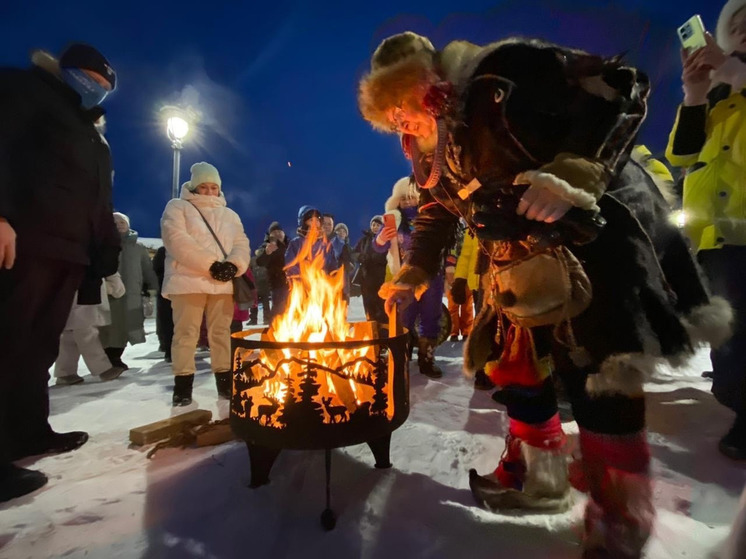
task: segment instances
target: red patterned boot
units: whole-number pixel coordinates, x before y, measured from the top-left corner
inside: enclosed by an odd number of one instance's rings
[[[618,559],[639,559],[653,527],[655,512],[652,502],[652,484],[649,471],[650,453],[644,431],[629,435],[604,435],[580,429],[580,443],[584,476],[590,494],[584,518],[584,528],[583,559],[611,558]]]
[[[491,474],[480,476],[473,468],[469,473],[470,488],[475,499],[481,506],[494,512],[499,510],[516,509],[530,510],[540,512],[562,512],[569,509],[571,504],[567,465],[568,458],[564,448],[566,439],[561,427],[559,417],[556,413],[550,420],[540,424],[527,424],[511,418],[509,433],[506,439],[506,446],[497,469]]]

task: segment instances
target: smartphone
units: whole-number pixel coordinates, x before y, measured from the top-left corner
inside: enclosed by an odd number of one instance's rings
[[[677,30],[680,41],[683,47],[690,54],[703,47],[706,46],[705,29],[700,16],[695,14],[681,26]]]
[[[387,213],[383,215],[384,222],[384,226],[392,228],[396,231],[396,220],[394,215],[392,214]]]

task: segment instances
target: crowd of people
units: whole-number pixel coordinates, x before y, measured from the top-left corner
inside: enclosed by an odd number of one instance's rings
[[[714,397],[735,412],[735,421],[718,444],[723,456],[746,461],[746,293],[739,280],[746,267],[746,157],[742,140],[746,110],[746,1],[729,0],[723,8],[715,37],[707,34],[705,47],[682,53],[683,96],[665,153],[670,165],[682,168],[683,229],[670,222],[672,201],[652,167],[667,168],[634,142],[647,110],[649,83],[644,73],[618,58],[610,59],[533,39],[508,39],[484,46],[456,40],[438,51],[427,37],[405,31],[381,42],[359,84],[359,112],[376,130],[396,133],[413,173],[393,182],[391,193],[354,246],[347,226],[311,204],[298,209],[296,232],[288,236],[278,220],[270,223],[260,246],[253,252],[239,215],[228,207],[219,170],[209,162],[194,163],[178,198],[168,201],[161,220],[162,245],[152,261],[126,214],[112,211],[110,152],[103,134],[101,103],[116,86],[116,74],[104,56],[89,45],[72,44],[58,58],[37,51],[31,68],[0,71],[0,114],[5,125],[0,148],[0,502],[26,494],[47,483],[45,474],[13,464],[30,455],[72,451],[88,441],[86,432],[56,433],[49,425],[48,379],[52,366],[57,385],[79,384],[78,359],[101,381],[114,381],[129,368],[122,359],[126,346],[144,342],[144,319],[155,297],[158,339],[174,374],[173,407],[191,404],[197,348],[207,345],[218,396],[231,398],[230,333],[257,322],[260,301],[265,325],[284,312],[291,282],[300,274],[299,258],[322,258],[325,272],[344,274],[344,300],[360,293],[367,318],[382,324],[397,303],[416,352],[418,372],[435,380],[443,375],[434,352],[443,339],[464,343],[464,368],[478,389],[496,389],[492,398],[507,410],[509,424],[504,450],[490,473],[469,472],[469,485],[477,503],[490,510],[521,509],[544,513],[568,510],[571,485],[590,494],[585,513],[583,557],[641,557],[654,522],[653,485],[645,424],[644,382],[658,363],[680,364],[699,345],[710,344]],[[557,397],[567,400],[579,427],[579,453],[571,462]],[[246,281],[257,293],[254,303],[238,302],[235,281]],[[315,241],[308,252],[300,250],[309,237]]]

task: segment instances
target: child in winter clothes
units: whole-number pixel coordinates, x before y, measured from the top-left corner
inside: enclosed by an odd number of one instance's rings
[[[77,374],[79,358],[82,356],[91,375],[99,377],[103,381],[112,380],[120,376],[124,368],[112,364],[102,346],[99,336],[99,327],[110,323],[111,315],[108,301],[110,297],[119,300],[125,293],[125,288],[119,273],[106,277],[101,289],[101,303],[97,305],[83,305],[74,303],[61,338],[58,356],[54,366],[54,375],[56,379],[55,385],[71,385],[83,382],[84,378]]]
[[[418,299],[402,310],[402,323],[417,340],[418,354],[418,368],[421,373],[431,378],[441,378],[442,371],[435,362],[434,351],[440,330],[444,281],[441,274],[437,274],[422,290]],[[409,177],[403,177],[394,184],[391,195],[385,203],[386,213],[393,214],[397,224],[396,229],[384,225],[373,243],[373,249],[380,253],[388,253],[389,267],[394,273],[398,270],[402,259],[409,248],[414,218],[416,217],[419,192],[413,180]],[[415,327],[418,316],[420,318],[419,333]],[[392,247],[392,242],[395,238],[398,249]]]
[[[453,291],[453,287],[456,281],[455,274],[456,272],[457,260],[454,255],[450,255],[446,258],[445,275],[445,288],[448,304],[448,308],[451,318],[451,326],[450,341],[458,341],[460,333],[464,341],[468,336],[472,327],[474,316],[474,302],[471,290],[465,289],[463,294],[465,298],[454,299]]]

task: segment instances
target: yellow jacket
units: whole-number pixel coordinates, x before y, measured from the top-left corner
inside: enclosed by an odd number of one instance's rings
[[[679,106],[675,123],[670,134],[665,156],[672,165],[689,168],[684,181],[683,196],[683,208],[685,216],[685,231],[696,250],[719,248],[725,245],[746,245],[746,99],[744,90],[734,92],[718,102],[708,111],[706,106],[690,107]],[[704,136],[701,128],[704,121]],[[702,147],[697,151],[698,144]]]
[[[479,277],[476,271],[479,248],[476,238],[467,230],[464,234],[462,247],[458,257],[455,272],[455,278],[466,278],[469,289],[473,291],[479,289]]]

